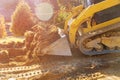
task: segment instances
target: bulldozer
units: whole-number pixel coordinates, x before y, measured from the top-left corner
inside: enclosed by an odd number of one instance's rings
[[[71,13],[71,15],[69,15],[65,23],[64,30],[64,35],[61,36],[61,38],[44,49],[41,51],[46,54],[56,55],[71,56],[71,48],[76,47],[74,48],[78,48],[80,52],[86,55],[92,56],[93,55],[105,54],[112,53],[120,53],[120,0],[84,0],[84,4],[79,6],[75,7]]]
[[[112,53],[120,53],[120,0],[84,0],[83,5],[80,5],[74,8],[73,8],[71,13],[68,17],[65,23],[64,30],[62,30],[58,28],[58,31],[61,37],[61,38],[52,43],[48,46],[41,50],[42,54],[52,55],[67,56],[72,56],[71,48],[78,48],[80,53],[91,56],[96,55]],[[5,65],[5,68],[0,68],[0,80],[6,80],[7,77],[7,80],[13,80],[25,78],[25,79],[37,77],[37,78],[42,75],[41,69],[38,69],[42,66],[40,65],[29,65],[31,66],[8,67],[8,69]],[[48,20],[51,16],[52,13],[48,14],[50,15],[48,18],[48,16],[43,19],[44,20]],[[50,7],[52,5],[44,4],[43,3],[44,6],[47,5]],[[42,9],[43,10],[42,8],[40,11],[40,13]],[[41,6],[37,6],[40,7],[42,7]],[[53,11],[52,8],[51,11]],[[37,59],[36,57],[35,59]]]

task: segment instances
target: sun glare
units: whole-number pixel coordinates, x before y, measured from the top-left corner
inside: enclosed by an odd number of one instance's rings
[[[50,3],[44,3],[46,2],[42,3],[41,3],[36,6],[35,11],[36,14],[39,19],[43,21],[47,21],[52,17],[54,12],[53,7]]]

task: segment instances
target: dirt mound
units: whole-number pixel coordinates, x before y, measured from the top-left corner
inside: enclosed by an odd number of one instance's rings
[[[27,63],[29,63],[30,64],[33,59],[33,61],[38,59],[35,59],[39,56],[37,55],[41,55],[39,54],[43,55],[41,52],[42,49],[54,42],[61,37],[59,36],[57,27],[53,25],[49,25],[48,23],[48,25],[41,23],[38,24],[34,26],[33,26],[31,31],[27,31],[25,34],[25,40],[22,42],[16,42],[12,41],[8,43],[6,42],[0,44],[0,50],[1,50],[0,54],[1,52],[0,57],[0,63],[2,63],[4,59],[8,60],[5,62],[10,62],[9,60],[13,61],[22,62],[20,61]],[[7,54],[2,54],[5,53],[6,53],[7,51]]]
[[[46,26],[38,24],[36,25],[31,29],[34,31],[29,31],[25,33],[25,38],[26,36],[25,43],[25,47],[26,45],[27,54],[29,55],[29,59],[31,57],[35,57],[33,56],[40,54],[38,55],[42,54],[41,51],[42,49],[54,42],[61,37],[59,36],[57,27],[53,25],[48,25]]]

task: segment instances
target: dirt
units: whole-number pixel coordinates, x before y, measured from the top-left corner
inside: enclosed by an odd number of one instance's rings
[[[86,56],[81,53],[77,50],[73,50],[73,56],[69,57],[61,56],[38,56],[39,60],[36,59],[35,61],[29,63],[28,65],[40,64],[40,70],[42,71],[42,75],[40,75],[34,78],[34,77],[28,80],[120,80],[120,68],[119,70],[120,64],[120,54],[118,53],[108,54],[104,55],[92,56]],[[16,64],[20,64],[21,63],[15,62]],[[2,64],[0,64],[0,69],[2,66]],[[21,57],[20,58],[21,60]]]
[[[41,66],[40,69],[42,71],[42,75],[37,76],[37,79],[36,77],[29,80],[120,80],[120,68],[119,70],[120,64],[120,54],[118,53],[102,55],[94,56],[86,56],[79,52],[80,51],[73,50],[74,55],[72,57],[56,56],[39,56],[39,60],[35,60],[37,61],[33,63],[32,62],[28,65],[39,64]],[[16,63],[18,64],[17,61]],[[0,67],[2,67],[1,65]]]
[[[120,54],[114,53],[116,54],[110,54],[98,56],[91,56],[93,57],[81,55],[76,57],[64,57],[52,56],[48,56],[40,57],[40,59],[39,63],[41,66],[43,74],[38,80],[120,80],[120,68],[119,70],[120,64]]]

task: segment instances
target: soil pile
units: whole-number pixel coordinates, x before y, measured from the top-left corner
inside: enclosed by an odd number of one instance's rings
[[[47,24],[40,23],[38,24],[34,26],[33,26],[31,31],[27,31],[25,34],[25,39],[22,43],[18,42],[15,43],[14,41],[9,43],[4,43],[0,44],[0,50],[1,48],[0,52],[1,50],[0,54],[1,52],[0,57],[0,61],[4,61],[4,59],[6,58],[8,58],[8,60],[6,61],[10,62],[9,60],[22,62],[20,61],[24,62],[26,61],[28,62],[32,60],[37,60],[35,59],[39,56],[37,55],[43,55],[41,51],[43,49],[48,46],[54,42],[61,37],[59,36],[58,32],[58,28],[56,26]],[[6,53],[6,57],[5,54],[3,56],[3,52],[4,53]],[[6,51],[1,51],[4,50]],[[4,58],[3,60],[2,58],[3,58]]]
[[[29,58],[32,58],[37,55],[43,55],[41,51],[43,49],[51,44],[60,38],[59,34],[58,33],[58,28],[57,27],[53,25],[49,25],[49,24],[45,26],[45,25],[38,24],[36,25],[33,27],[32,26],[32,31],[29,31],[25,33],[25,38],[26,36],[25,43],[26,48],[27,52],[27,55],[29,55]]]

